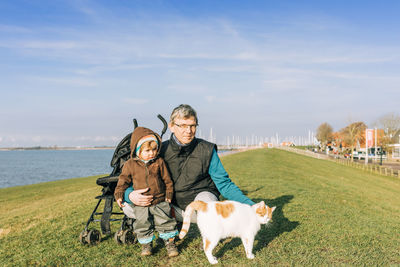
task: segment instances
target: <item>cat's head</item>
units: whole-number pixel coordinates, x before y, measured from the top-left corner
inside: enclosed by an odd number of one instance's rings
[[[262,224],[267,224],[271,219],[272,221],[272,214],[276,207],[268,207],[263,200],[260,202],[255,204],[251,207],[254,209],[257,216],[257,218],[261,225]]]

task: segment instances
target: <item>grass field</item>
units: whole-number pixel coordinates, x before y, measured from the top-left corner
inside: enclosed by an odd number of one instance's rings
[[[263,226],[257,236],[254,249],[255,259],[251,260],[246,259],[243,248],[239,239],[227,239],[221,242],[214,252],[222,266],[260,266],[275,265],[282,266],[295,265],[299,266],[316,265],[400,265],[400,237],[399,233],[400,213],[400,182],[398,178],[385,177],[368,173],[332,162],[310,158],[292,153],[273,149],[259,149],[226,156],[222,160],[233,181],[254,201],[264,200],[269,206],[277,206],[273,218],[273,223],[268,226]],[[95,196],[99,195],[101,188],[95,184],[96,177],[88,177],[12,188],[0,189],[0,266],[44,265],[51,266],[197,266],[208,265],[208,261],[200,248],[201,240],[196,227],[192,227],[188,237],[177,243],[181,253],[178,257],[169,259],[163,246],[157,243],[154,256],[143,258],[139,256],[140,250],[139,245],[117,245],[111,237],[104,237],[98,246],[85,246],[80,244],[78,237],[96,203]],[[113,232],[119,228],[118,224],[113,224]],[[92,225],[100,229],[98,223]]]

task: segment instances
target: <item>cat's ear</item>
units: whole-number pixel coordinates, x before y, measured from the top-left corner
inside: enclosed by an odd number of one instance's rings
[[[276,208],[276,206],[275,206],[271,208],[271,212],[273,212]]]
[[[265,202],[263,201],[259,202],[260,205],[265,206]]]

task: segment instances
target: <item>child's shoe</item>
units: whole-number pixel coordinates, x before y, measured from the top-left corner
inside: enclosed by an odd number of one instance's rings
[[[141,256],[148,256],[152,255],[152,243],[150,242],[151,243],[143,244],[142,245],[142,249]]]
[[[167,253],[169,257],[173,257],[178,256],[179,253],[174,242],[174,238],[169,238],[171,239],[165,240],[164,241],[167,251]]]

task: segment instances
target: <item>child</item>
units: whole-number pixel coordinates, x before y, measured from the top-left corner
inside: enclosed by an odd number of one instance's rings
[[[142,127],[137,127],[132,133],[130,146],[131,148],[131,157],[124,165],[114,192],[114,196],[118,204],[121,208],[128,204],[123,202],[124,191],[132,184],[134,190],[149,188],[145,194],[154,196],[151,205],[146,207],[138,206],[133,206],[134,215],[136,219],[133,226],[139,242],[142,246],[141,256],[147,256],[152,254],[152,242],[155,238],[153,233],[155,229],[159,232],[159,236],[163,239],[166,246],[169,257],[173,257],[178,255],[178,251],[174,243],[174,238],[178,233],[175,219],[171,217],[171,210],[170,205],[173,195],[173,183],[169,175],[167,168],[163,159],[158,156],[160,150],[161,140],[160,136],[149,129]]]

